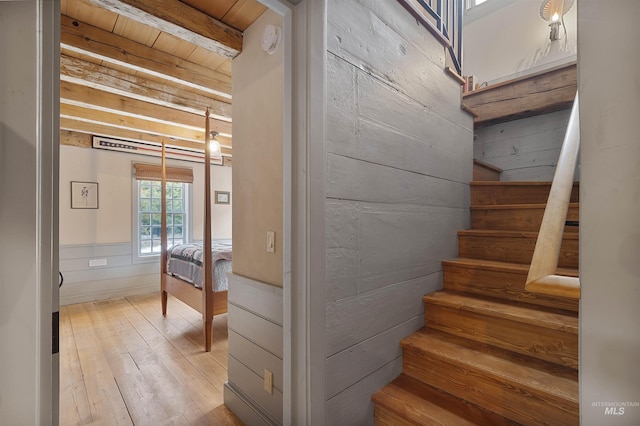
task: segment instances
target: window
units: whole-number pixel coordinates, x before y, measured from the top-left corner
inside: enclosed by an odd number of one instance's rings
[[[467,0],[467,9],[470,9],[483,3],[488,0]]]
[[[162,194],[161,181],[137,180],[138,214],[137,222],[138,236],[138,256],[144,256],[157,255],[161,253],[161,212]],[[166,196],[167,216],[167,241],[168,247],[183,243],[187,240],[186,236],[187,222],[187,184],[180,182],[167,182]]]

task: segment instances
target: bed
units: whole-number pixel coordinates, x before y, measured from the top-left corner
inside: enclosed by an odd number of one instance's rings
[[[211,185],[209,112],[207,109],[206,114],[204,154],[205,175],[204,194],[205,213],[203,243],[199,245],[191,244],[167,248],[166,175],[166,159],[165,144],[163,140],[161,161],[162,173],[161,258],[161,292],[162,314],[166,317],[168,296],[170,294],[195,309],[202,314],[205,351],[210,352],[212,344],[212,325],[214,316],[227,312],[227,294],[226,273],[231,270],[231,244],[229,240],[222,242],[218,240],[214,246],[211,237]]]

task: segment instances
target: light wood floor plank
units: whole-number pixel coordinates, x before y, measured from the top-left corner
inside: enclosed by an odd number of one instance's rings
[[[171,297],[167,317],[162,317],[159,294],[151,294],[61,307],[61,387],[61,425],[86,425],[90,424],[121,425],[239,425],[243,424],[223,405],[222,389],[227,377],[227,315],[216,316],[214,323],[214,342],[211,353],[203,352],[201,314]]]

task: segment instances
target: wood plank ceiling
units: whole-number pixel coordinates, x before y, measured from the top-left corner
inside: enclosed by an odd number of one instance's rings
[[[205,109],[210,108],[212,129],[218,132],[223,158],[230,160],[232,153],[232,106],[231,86],[232,60],[242,49],[242,33],[267,9],[254,0],[61,0],[60,116],[61,144],[90,146],[92,135],[147,142],[160,143],[163,138],[171,144],[201,148],[204,141]]]

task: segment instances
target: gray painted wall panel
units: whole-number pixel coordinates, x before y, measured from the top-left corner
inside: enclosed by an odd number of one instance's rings
[[[413,172],[332,154],[327,155],[327,198],[365,201],[377,203],[387,203],[395,205],[412,205],[468,208],[469,198],[468,182],[464,184]]]
[[[244,396],[240,394],[240,390],[231,386],[228,381],[224,386],[224,404],[229,409],[246,425],[257,426],[271,426],[272,423],[266,420],[263,416],[256,411],[254,406],[248,404]]]
[[[131,247],[130,243],[114,244],[78,245],[61,246],[59,267],[64,276],[64,283],[60,290],[60,301],[62,305],[147,293],[160,290],[159,259],[155,259],[149,262],[139,263],[132,263]],[[107,266],[89,267],[89,261],[93,259],[107,259]]]
[[[456,257],[457,251],[456,231],[467,226],[467,218],[468,210],[453,208],[401,206],[390,206],[368,205],[363,209],[362,222],[360,274],[358,284],[358,293],[364,293],[391,284],[427,275],[441,270],[441,261],[446,258]]]
[[[326,128],[327,151],[348,156],[355,156],[357,148],[356,133],[357,112],[356,107],[356,75],[358,71],[351,65],[329,53],[327,57],[327,80],[333,83],[327,85],[327,122],[332,124]]]
[[[397,132],[425,142],[430,147],[449,151],[463,156],[469,155],[472,144],[471,117],[463,112],[468,126],[457,124],[446,114],[439,111],[437,107],[427,107],[411,98],[383,84],[371,77],[362,73],[358,73],[358,91],[357,106],[360,116],[366,118],[370,121],[380,123]],[[440,76],[428,79],[422,84],[429,86],[428,82],[438,84],[445,80],[452,80],[439,68]],[[456,101],[459,110],[460,98],[456,95]],[[422,87],[415,87],[416,91],[423,90]]]
[[[503,169],[500,180],[509,181],[521,180],[538,181],[552,181],[569,118],[571,109],[567,109],[551,113],[481,128],[475,130],[476,138],[474,145],[474,157],[478,159]],[[574,179],[579,180],[579,169]]]
[[[472,173],[473,143],[472,119],[460,109],[460,85],[444,73],[444,49],[399,3],[368,0],[328,0],[327,65],[326,216],[325,220],[326,256],[326,366],[327,424],[372,424],[373,420],[372,394],[400,373],[399,339],[422,326],[424,311],[422,296],[442,286],[441,260],[457,254],[456,231],[469,225],[469,183]]]
[[[397,358],[382,367],[339,394],[327,401],[327,410],[326,424],[334,426],[374,425],[374,415],[371,389],[380,389],[397,377],[402,372],[402,358]]]
[[[254,281],[241,276],[230,274],[229,279],[232,285],[229,285],[228,300],[232,303],[281,326],[283,322],[283,311],[282,288]]]
[[[471,160],[469,149],[459,149],[466,143],[458,141],[453,142],[451,132],[447,126],[429,128],[430,134],[426,134],[420,139],[377,122],[361,117],[358,122],[358,148],[359,158],[375,163],[403,169],[410,171],[463,183],[468,183],[469,176],[468,165]],[[466,140],[470,141],[470,133],[467,131],[459,133],[459,137],[466,133]]]
[[[282,397],[282,393],[278,390],[274,389],[271,395],[263,389],[263,378],[257,375],[234,357],[230,355],[228,361],[228,371],[229,377],[233,377],[233,383],[257,403],[264,410],[271,416],[277,419],[282,419],[283,412]]]
[[[385,287],[378,290],[333,302],[328,303],[326,309],[327,326],[326,341],[327,345],[326,354],[330,356],[383,332],[424,312],[424,305],[421,297],[442,287],[442,275],[439,271],[428,276]]]
[[[328,2],[328,50],[350,63],[372,75],[389,86],[411,97],[427,108],[441,111],[456,123],[463,125],[468,119],[460,108],[460,84],[454,80],[442,75],[444,62],[444,48],[431,41],[433,48],[426,46],[419,50],[411,40],[404,37],[396,29],[416,22],[412,17],[409,22],[396,20],[389,25],[385,21],[388,16],[408,14],[399,4],[382,14],[377,9],[374,13],[364,5],[355,0],[334,0]],[[437,80],[439,84],[425,85],[424,82]],[[364,46],[376,46],[368,49]]]
[[[228,380],[231,388],[242,391],[234,393],[225,389],[225,402],[237,406],[239,398],[243,405],[238,413],[242,418],[254,422],[256,413],[272,422],[282,423],[283,357],[283,297],[282,288],[270,285],[233,274],[229,274],[229,296],[228,317],[229,339],[228,343],[229,359]],[[272,396],[263,388],[265,368],[273,373],[274,392]]]
[[[274,323],[252,313],[234,304],[229,303],[228,312],[228,325],[229,329],[245,337],[251,341],[261,346],[268,351],[280,358],[283,358],[283,342],[282,327]]]
[[[264,379],[264,369],[266,368],[273,373],[273,383],[275,388],[282,392],[283,388],[283,363],[282,359],[277,357],[259,346],[231,330],[229,330],[228,336],[228,345],[232,348],[233,356],[250,369],[257,375]]]
[[[416,328],[420,328],[424,323],[424,316],[421,311],[421,314],[401,324],[347,349],[327,358],[327,368],[335,373],[327,377],[327,382],[326,386],[328,399],[334,396],[353,385],[363,377],[375,372],[380,367],[402,356],[402,351],[399,343],[401,339],[412,333]]]

